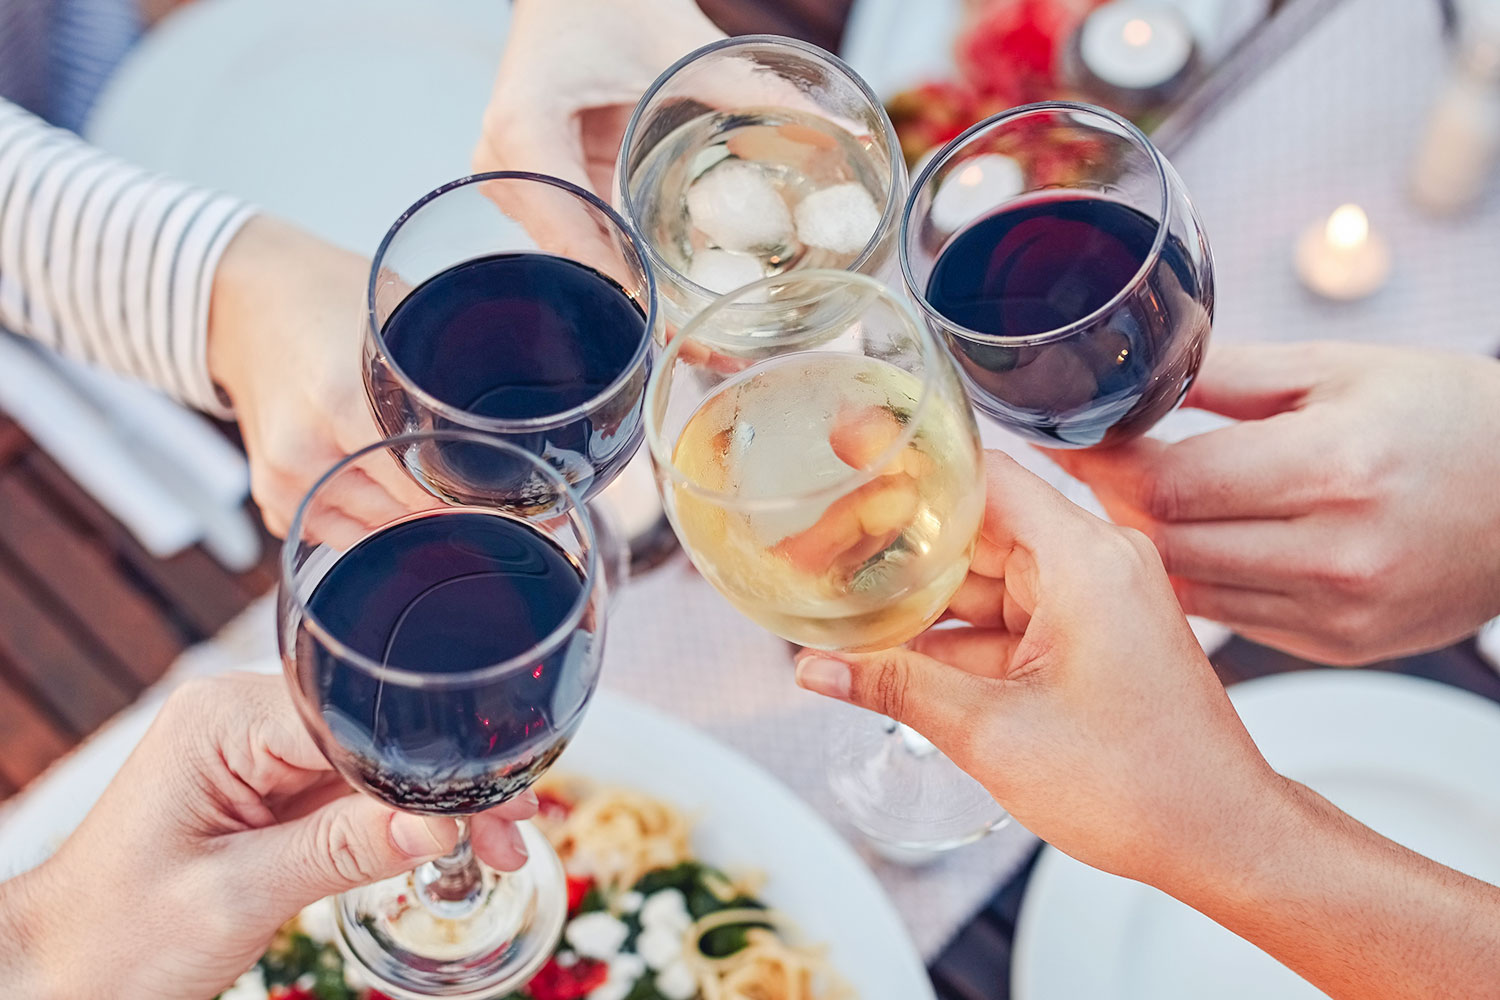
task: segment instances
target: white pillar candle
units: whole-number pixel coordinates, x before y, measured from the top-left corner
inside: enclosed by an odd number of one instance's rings
[[[1325,220],[1310,226],[1299,239],[1296,254],[1296,269],[1303,283],[1312,291],[1327,298],[1346,301],[1365,297],[1383,286],[1389,274],[1391,265],[1390,253],[1383,239],[1371,229],[1366,213],[1357,205],[1347,204],[1339,207]]]
[[[1166,84],[1185,69],[1192,57],[1194,44],[1190,29],[1180,13],[1169,7],[1153,4],[1118,0],[1093,10],[1081,27],[1078,45],[1079,58],[1088,71],[1105,84],[1127,90],[1147,90]]]

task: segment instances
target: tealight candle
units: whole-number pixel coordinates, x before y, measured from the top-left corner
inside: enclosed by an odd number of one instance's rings
[[[1303,283],[1311,290],[1327,298],[1346,301],[1362,298],[1374,292],[1385,283],[1391,268],[1390,253],[1383,239],[1371,230],[1366,213],[1356,204],[1346,204],[1337,208],[1326,220],[1309,227],[1298,240],[1296,255],[1296,269]]]
[[[1108,88],[1114,88],[1126,93],[1158,90],[1173,82],[1187,70],[1194,54],[1195,46],[1191,30],[1179,12],[1164,5],[1117,0],[1097,8],[1085,19],[1076,41],[1078,58],[1084,69]]]
[[[984,153],[965,161],[945,177],[934,196],[931,211],[932,220],[940,228],[950,232],[965,228],[971,222],[989,214],[1025,190],[1025,176],[1020,164],[1011,157],[996,153]]]

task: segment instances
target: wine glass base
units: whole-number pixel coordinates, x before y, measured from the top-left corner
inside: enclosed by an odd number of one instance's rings
[[[439,914],[421,899],[412,872],[340,895],[338,902],[339,944],[344,956],[371,985],[396,1000],[489,1000],[522,987],[551,956],[566,920],[567,890],[561,862],[543,835],[530,823],[518,823],[530,857],[516,872],[498,873],[483,867],[483,896],[471,913],[459,917]]]
[[[871,712],[857,712],[833,727],[826,747],[829,785],[846,816],[888,859],[910,865],[932,860],[942,853],[977,840],[1009,822],[1009,815],[977,781],[961,770],[925,738],[908,727]]]

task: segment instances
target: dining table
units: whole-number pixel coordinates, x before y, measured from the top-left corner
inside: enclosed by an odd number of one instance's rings
[[[1427,216],[1408,197],[1409,167],[1449,65],[1441,4],[1419,0],[1343,0],[1328,9],[1209,111],[1202,110],[1170,152],[1210,235],[1218,287],[1213,339],[1217,343],[1293,342],[1332,339],[1492,354],[1500,344],[1500,310],[1490,298],[1500,265],[1500,189],[1456,219]],[[822,734],[838,713],[852,711],[796,689],[789,646],[736,613],[680,555],[632,579],[612,605],[601,685],[684,720],[761,765],[831,822],[864,857],[898,908],[943,1000],[1000,1000],[1012,996],[1010,966],[1015,928],[1042,843],[1014,821],[975,843],[914,866],[889,859],[845,822],[822,774]],[[191,150],[166,140],[159,69],[195,25],[170,21],[125,65],[89,127],[93,141],[146,165],[237,190],[335,240],[368,252],[404,192],[450,165],[461,174],[485,90],[414,126],[418,141],[389,143],[379,156],[348,146],[348,135],[403,108],[399,95],[380,108],[361,108],[358,80],[346,80],[328,100],[350,101],[347,115],[306,109],[281,125],[299,146],[291,159],[254,131],[273,118],[246,93],[237,109],[248,125],[205,127]],[[258,600],[211,640],[191,649],[143,699],[0,811],[0,845],[18,810],[43,799],[78,808],[96,796],[167,691],[187,677],[276,663],[274,601]],[[1358,302],[1332,302],[1307,291],[1294,270],[1294,245],[1303,229],[1347,201],[1360,204],[1392,248],[1394,265],[1386,287]],[[1471,640],[1446,649],[1368,668],[1428,677],[1500,702],[1500,678]],[[1225,684],[1317,666],[1212,630],[1204,641]],[[495,4],[447,0],[452,18],[480,23],[484,56],[457,58],[445,72],[463,82],[492,72],[504,26]],[[357,8],[367,28],[394,0],[298,0],[305,25]],[[284,0],[204,0],[183,19],[270,17]],[[1014,454],[1087,502],[1041,455],[990,426],[985,440]],[[1205,425],[1201,416],[1185,412],[1166,422],[1160,433],[1181,436]],[[230,69],[203,58],[200,92],[212,92]],[[183,88],[179,118],[191,129],[202,96]],[[329,55],[352,74],[361,71],[357,55]],[[342,171],[361,174],[342,188],[324,183]],[[39,859],[1,856],[16,869]],[[301,184],[278,178],[290,169]],[[908,17],[924,5],[905,4]]]

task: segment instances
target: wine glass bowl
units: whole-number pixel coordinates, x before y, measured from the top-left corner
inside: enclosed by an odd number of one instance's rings
[[[977,407],[1019,435],[1050,448],[1078,448],[1113,445],[1144,433],[1182,400],[1200,364],[1214,313],[1214,280],[1209,245],[1180,177],[1137,127],[1109,111],[1080,104],[1054,102],[1011,109],[974,126],[937,152],[914,182],[901,225],[901,260],[905,279],[933,330],[942,337],[959,364]]]
[[[794,271],[749,285],[705,309],[669,343],[647,392],[647,437],[667,513],[697,568],[742,612],[779,635],[804,646],[844,650],[880,649],[906,642],[936,620],[968,571],[983,508],[983,489],[977,431],[954,366],[903,300],[873,279],[841,271]]]
[[[860,77],[834,55],[799,40],[763,35],[725,39],[688,54],[663,73],[640,99],[624,133],[617,169],[621,210],[639,229],[658,280],[664,323],[658,334],[680,327],[720,295],[759,279],[796,269],[844,269],[877,276],[894,264],[894,235],[906,186],[905,165],[895,132],[878,98]]]
[[[378,424],[387,436],[422,430],[469,429],[500,437],[550,461],[588,499],[613,480],[641,444],[640,406],[652,359],[650,330],[656,321],[655,284],[634,231],[608,205],[567,181],[527,172],[497,172],[460,178],[425,195],[392,224],[373,260],[366,307],[363,369],[368,398]],[[420,465],[432,487],[459,495],[473,464],[491,453],[454,445],[442,449],[449,467],[430,460]],[[493,504],[514,499],[498,495],[476,498]]]
[[[426,431],[379,442],[341,461],[314,486],[292,522],[282,557],[278,625],[285,670],[300,716],[329,762],[350,785],[398,810],[458,817],[465,831],[453,853],[410,873],[347,893],[339,901],[340,945],[386,994],[396,997],[489,997],[519,985],[550,955],[566,915],[566,889],[560,863],[539,833],[523,823],[530,859],[518,872],[499,876],[473,858],[464,819],[520,795],[550,767],[578,728],[594,689],[602,651],[604,594],[591,523],[577,495],[557,470],[514,444],[470,431]],[[336,504],[349,486],[365,481],[370,461],[390,461],[452,469],[449,449],[460,449],[471,468],[484,452],[493,452],[482,465],[512,481],[520,468],[551,491],[533,490],[529,512],[467,504],[437,492],[363,534],[316,535],[313,513]],[[487,483],[471,477],[468,488],[483,492]]]

